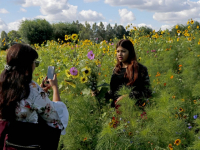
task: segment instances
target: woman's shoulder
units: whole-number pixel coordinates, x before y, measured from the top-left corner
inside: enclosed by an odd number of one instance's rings
[[[147,67],[140,63],[138,63],[139,70],[143,71],[144,69],[146,72],[147,68]]]
[[[40,93],[43,92],[42,88],[34,81],[32,80],[30,84],[28,85],[30,85],[30,89],[34,91],[36,91]]]

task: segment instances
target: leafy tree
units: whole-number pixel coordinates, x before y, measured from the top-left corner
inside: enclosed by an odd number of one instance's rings
[[[1,51],[2,50],[6,50],[8,47],[8,42],[7,33],[4,31],[2,31],[1,33],[0,46]]]
[[[146,35],[150,34],[151,31],[152,33],[153,29],[152,28],[145,26],[143,26],[138,29],[141,30],[143,34],[144,32],[144,35]]]
[[[87,20],[85,23],[85,26],[82,27],[80,33],[79,31],[80,39],[80,40],[84,40],[87,39],[91,40],[93,32],[92,31],[91,26],[88,22],[87,24]]]
[[[127,34],[125,28],[121,25],[120,25],[118,26],[115,28],[114,28],[116,36],[118,39],[122,39],[124,37],[122,36]]]
[[[92,37],[97,44],[99,40],[99,38],[97,32],[99,28],[97,24],[96,25],[96,21],[92,26],[93,37]]]
[[[104,25],[101,21],[98,29],[97,31],[97,35],[98,35],[100,41],[103,41],[105,38],[105,33],[106,33]]]
[[[74,22],[72,24],[70,23],[66,23],[60,22],[52,25],[53,31],[53,38],[56,42],[58,39],[63,40],[65,39],[65,35],[70,35],[76,33],[74,34],[78,34],[79,31],[78,28],[77,24]]]
[[[18,42],[18,41],[21,37],[19,33],[18,32],[18,31],[13,30],[9,32],[8,33],[8,37],[9,43],[13,43],[14,41]]]
[[[19,32],[22,38],[26,43],[33,44],[37,43],[41,44],[45,41],[47,40],[51,40],[52,38],[52,34],[53,32],[51,24],[44,19],[37,19],[33,20],[28,20],[22,21],[19,28]]]
[[[106,27],[106,35],[105,40],[109,41],[111,41],[109,40],[114,38],[114,35],[112,27],[109,23]]]

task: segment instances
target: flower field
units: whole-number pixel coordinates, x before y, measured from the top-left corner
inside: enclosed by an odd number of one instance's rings
[[[136,100],[125,97],[120,102],[120,110],[123,114],[117,115],[114,109],[110,107],[111,100],[105,102],[104,95],[108,90],[111,77],[116,61],[116,55],[115,46],[119,39],[115,39],[108,41],[102,41],[99,45],[89,40],[79,41],[76,35],[71,36],[72,42],[68,43],[61,41],[47,41],[46,45],[42,44],[41,46],[34,45],[39,55],[40,66],[36,68],[33,74],[33,80],[40,84],[47,73],[48,66],[55,66],[57,75],[61,99],[67,105],[70,116],[69,123],[66,130],[66,135],[60,137],[59,149],[68,150],[86,150],[90,149],[103,150],[117,150],[115,149],[128,150],[167,150],[200,149],[200,78],[200,33],[199,26],[194,26],[193,21],[189,21],[187,30],[181,30],[177,24],[176,28],[178,33],[174,36],[170,35],[169,31],[156,32],[154,31],[148,35],[144,35],[142,31],[135,28],[130,29],[130,37],[123,37],[130,39],[134,45],[138,61],[147,67],[150,79],[153,96],[147,100],[140,106],[135,105]],[[0,51],[0,70],[4,70],[6,51]],[[129,89],[124,87],[118,92],[123,95],[129,93]],[[100,94],[96,97],[91,96],[91,90],[100,90]],[[67,40],[71,37],[67,34],[66,38]],[[50,96],[52,99],[52,90]],[[144,108],[145,112],[140,109]],[[127,26],[127,29],[132,27]]]

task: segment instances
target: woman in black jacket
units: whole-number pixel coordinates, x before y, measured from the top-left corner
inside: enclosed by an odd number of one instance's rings
[[[146,97],[147,98],[151,96],[150,83],[148,72],[146,67],[143,65],[137,62],[137,58],[135,52],[134,47],[131,41],[129,40],[123,39],[118,42],[116,46],[117,56],[117,63],[113,71],[113,72],[110,83],[110,90],[106,95],[106,100],[111,99],[114,101],[111,103],[111,107],[115,107],[116,109],[120,106],[116,104],[122,100],[125,95],[118,95],[117,93],[122,86],[124,85],[133,89],[131,91],[128,96],[137,100],[136,105],[140,106],[144,105],[144,101]]]

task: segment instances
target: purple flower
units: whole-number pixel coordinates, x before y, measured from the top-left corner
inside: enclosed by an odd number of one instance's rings
[[[93,51],[89,51],[87,55],[90,60],[94,59],[94,58],[95,54],[94,56]]]
[[[70,73],[75,76],[78,74],[78,70],[74,67],[73,66],[70,70]]]
[[[190,129],[193,127],[191,126],[187,127]]]
[[[149,53],[149,51],[146,52]]]
[[[110,44],[113,45],[114,45],[114,43]]]
[[[151,52],[156,52],[156,50],[151,50]]]
[[[130,121],[126,122],[129,123],[130,123]]]
[[[101,67],[101,64],[99,64],[98,67]]]
[[[196,118],[199,116],[195,115],[193,117],[194,119],[198,119]]]

